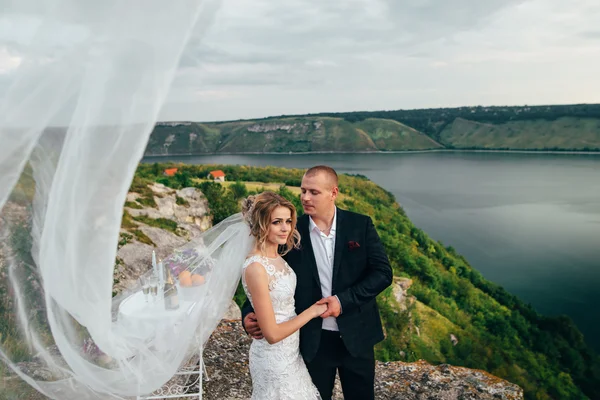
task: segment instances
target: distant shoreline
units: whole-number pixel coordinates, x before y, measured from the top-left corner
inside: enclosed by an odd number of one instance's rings
[[[476,149],[431,149],[427,150],[415,150],[393,151],[321,151],[299,152],[223,152],[201,153],[186,153],[160,154],[144,155],[142,159],[155,157],[159,158],[187,156],[191,156],[242,155],[307,155],[330,154],[402,154],[425,153],[505,153],[528,154],[551,154],[580,155],[600,155],[600,151],[566,151],[526,150],[510,150]]]

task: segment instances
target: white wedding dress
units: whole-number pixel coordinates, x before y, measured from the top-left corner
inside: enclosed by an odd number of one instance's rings
[[[269,344],[266,339],[254,340],[251,345],[249,355],[249,363],[253,386],[252,399],[259,400],[311,400],[320,399],[319,393],[312,381],[299,350],[299,330],[276,344]],[[248,290],[245,279],[245,268],[255,262],[261,264],[266,270],[269,276],[269,285],[270,295],[277,323],[281,323],[296,317],[294,296],[296,285],[296,275],[282,257],[274,259],[256,255],[248,258],[243,264],[242,283],[248,299],[252,304],[252,298]]]

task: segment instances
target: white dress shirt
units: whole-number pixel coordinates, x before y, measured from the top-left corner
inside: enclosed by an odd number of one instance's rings
[[[329,235],[325,235],[319,228],[309,215],[309,224],[310,238],[313,249],[317,267],[321,286],[322,294],[324,298],[332,295],[332,282],[333,274],[334,254],[336,235],[337,207],[336,209]],[[339,331],[335,317],[328,317],[323,320],[322,328],[331,331]]]

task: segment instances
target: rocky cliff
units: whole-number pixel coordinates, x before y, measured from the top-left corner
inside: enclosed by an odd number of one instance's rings
[[[208,206],[205,197],[197,188],[186,188],[179,190],[174,190],[158,183],[148,186],[149,191],[143,194],[131,191],[127,196],[127,201],[124,208],[124,216],[115,269],[115,292],[130,285],[139,275],[147,270],[151,261],[150,255],[155,251],[158,259],[164,258],[175,248],[182,246],[212,225],[211,218],[208,213]]]
[[[395,362],[382,363],[377,361],[375,393],[377,399],[386,400],[398,399],[407,400],[442,400],[473,399],[506,400],[523,399],[523,392],[518,386],[491,375],[483,371],[451,366],[446,364],[434,366],[422,360],[413,363]],[[248,352],[251,339],[244,333],[240,320],[223,320],[207,344],[203,356],[207,367],[208,378],[204,385],[204,399],[249,399],[251,394],[251,380],[248,368]],[[336,384],[335,399],[344,399],[339,381]]]
[[[452,366],[445,364],[434,366],[421,360],[413,363],[395,362],[376,362],[375,398],[381,400],[476,400],[523,400],[523,391],[518,386],[489,374],[484,371]],[[252,390],[252,384],[248,366],[248,353],[251,340],[244,332],[239,319],[239,308],[232,306],[228,314],[232,319],[223,319],[207,343],[204,352],[204,359],[207,374],[204,378],[203,387],[203,398],[207,400],[219,400],[250,399]],[[7,390],[0,389],[0,398],[13,399],[44,400],[46,398],[29,387],[16,376],[10,374],[2,378],[2,384]],[[26,373],[43,380],[52,374],[35,361],[24,362],[19,365]],[[175,378],[170,384],[174,386],[175,381],[184,388],[178,388],[177,394],[186,393],[185,386],[190,383],[186,378]],[[334,395],[334,400],[344,399],[339,379],[337,379]],[[196,392],[192,382],[190,393]],[[193,359],[191,367],[198,361]]]
[[[424,361],[410,363],[398,362],[376,363],[376,399],[522,399],[524,394],[518,386],[482,371],[446,365],[433,366]],[[251,381],[248,368],[248,351],[251,340],[241,328],[239,308],[233,303],[224,319],[207,344],[204,354],[208,377],[204,384],[204,399],[248,399],[251,394]],[[152,236],[152,240],[161,244],[156,249],[159,255],[165,255],[175,247],[205,230],[210,222],[208,208],[202,195],[197,189],[190,188],[176,191],[158,184],[149,187],[155,195],[156,207],[125,208],[133,217],[146,216],[152,219],[171,219],[189,235],[185,238],[165,229],[153,228],[146,223],[135,222],[141,230]],[[119,269],[126,275],[147,267],[148,255],[152,250],[152,246],[145,248],[135,237],[118,251],[124,263]],[[404,311],[417,300],[407,292],[413,282],[409,279],[397,277],[394,282],[393,293],[400,312]],[[140,200],[141,194],[129,193],[128,200]],[[178,195],[190,204],[182,207],[177,204]],[[343,399],[339,381],[336,390],[336,399]],[[134,276],[122,276],[124,281],[134,280]]]
[[[148,269],[152,249],[157,252],[158,257],[162,258],[212,225],[206,200],[199,190],[192,188],[174,190],[159,184],[152,184],[142,191],[130,193],[127,198],[115,271],[115,291],[127,286]],[[398,362],[376,363],[376,399],[523,399],[523,393],[519,387],[482,371],[445,365],[434,366],[422,361],[410,363]],[[248,351],[251,341],[241,328],[239,308],[233,302],[228,313],[208,342],[204,352],[208,378],[204,383],[205,399],[248,399],[251,393],[251,381],[248,368]],[[2,378],[7,391],[0,390],[0,397],[13,398],[43,399],[12,374]],[[398,278],[394,282],[393,293],[400,312],[404,311],[416,300],[406,293],[412,284],[410,279]],[[21,363],[21,368],[40,379],[50,375],[35,359]],[[22,217],[25,211],[11,203],[4,211]],[[336,389],[336,399],[343,398],[339,382]]]

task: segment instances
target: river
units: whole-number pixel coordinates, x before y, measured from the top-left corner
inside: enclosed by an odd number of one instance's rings
[[[362,174],[393,193],[414,224],[428,233],[431,237],[455,248],[488,279],[499,284],[546,315],[566,314],[572,318],[584,334],[587,342],[600,352],[600,155],[459,152],[382,154],[231,155],[148,157],[143,162],[174,161],[195,164],[231,164],[303,168],[326,163],[342,173]]]

